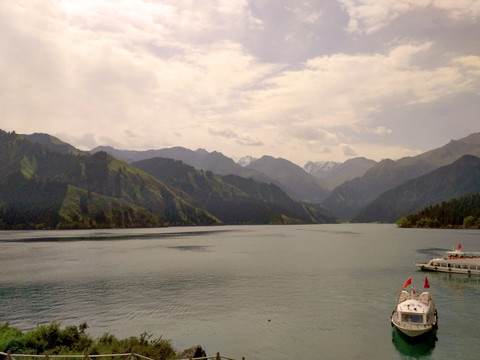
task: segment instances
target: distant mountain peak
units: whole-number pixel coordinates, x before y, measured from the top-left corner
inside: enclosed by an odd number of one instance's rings
[[[245,167],[249,165],[253,162],[257,160],[257,158],[255,158],[249,155],[248,155],[241,158],[237,161],[237,164],[243,167]]]
[[[332,161],[318,161],[314,162],[312,161],[308,161],[304,166],[304,170],[310,174],[315,173],[327,173],[339,163]]]

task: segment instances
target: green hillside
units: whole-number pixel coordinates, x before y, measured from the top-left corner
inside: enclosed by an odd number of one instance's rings
[[[196,206],[203,208],[227,224],[278,224],[301,223],[317,223],[334,222],[333,218],[328,214],[327,210],[318,206],[309,205],[293,200],[282,190],[278,186],[234,175],[218,176],[209,171],[198,170],[177,160],[161,158],[157,157],[132,163],[132,165],[149,173],[153,176],[171,186],[180,189],[188,195]]]
[[[376,221],[393,223],[401,217],[417,212],[428,206],[459,197],[465,194],[477,191],[480,191],[480,158],[470,155],[466,155],[449,165],[444,166],[418,178],[409,181],[397,187],[382,194],[367,206],[360,211],[352,220],[358,222],[369,222]]]
[[[292,200],[277,186],[235,176],[218,176],[209,171],[197,170],[178,161],[163,159],[163,164],[146,162],[146,168],[142,169],[115,158],[105,152],[89,153],[79,151],[55,138],[42,134],[30,136],[0,131],[0,229],[50,229],[144,227],[181,225],[250,224],[278,224],[335,222],[325,209],[317,205],[308,205]]]
[[[426,208],[417,213],[406,216],[397,221],[397,225],[400,227],[445,228],[471,228],[480,229],[480,192],[475,192],[464,196],[446,201],[440,203]]]
[[[33,143],[21,136],[0,131],[0,223],[3,228],[74,228],[97,227],[135,227],[173,225],[219,224],[219,220],[204,210],[193,206],[186,195],[177,189],[173,189],[148,174],[104,153],[91,155],[84,153],[60,153],[37,143]]]

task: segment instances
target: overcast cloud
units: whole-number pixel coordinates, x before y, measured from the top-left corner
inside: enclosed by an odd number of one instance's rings
[[[38,1],[4,1],[0,6],[0,110],[0,129],[20,133],[44,132],[54,135],[81,149],[90,149],[98,145],[110,145],[118,148],[142,150],[175,146],[219,151],[232,158],[267,155],[286,158],[302,166],[309,160],[343,160],[360,155],[377,160],[415,155],[480,130],[480,2],[476,0],[325,0],[321,1],[243,0],[126,0]]]

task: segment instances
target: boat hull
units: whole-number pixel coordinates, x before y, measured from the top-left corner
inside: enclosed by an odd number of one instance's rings
[[[457,250],[447,251],[445,256],[442,258],[432,258],[426,263],[415,263],[422,270],[450,273],[474,275],[480,275],[480,252],[465,252],[460,250],[460,248]]]
[[[450,266],[445,266],[433,265],[430,263],[425,264],[423,263],[416,263],[420,270],[437,272],[454,273],[459,274],[476,275],[480,275],[480,266],[476,264],[474,265],[468,265],[469,267],[464,266],[468,264],[458,264],[458,268],[455,264],[450,263]]]
[[[393,324],[397,329],[399,331],[406,336],[410,338],[415,338],[420,337],[429,333],[434,330],[434,325],[431,325],[426,327],[418,328],[414,328],[406,326],[402,326],[402,324],[396,325],[398,324],[393,323]]]

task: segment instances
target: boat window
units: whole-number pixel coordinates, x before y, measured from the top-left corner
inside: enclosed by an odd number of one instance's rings
[[[463,269],[467,269],[470,267],[467,265],[463,265]]]
[[[461,267],[461,265],[459,264],[455,264],[455,268],[456,268],[460,269]]]
[[[446,263],[441,263],[442,268],[443,267],[446,267]]]
[[[421,323],[422,321],[422,316],[415,314],[404,314],[406,313],[402,314],[402,321],[404,322]]]

